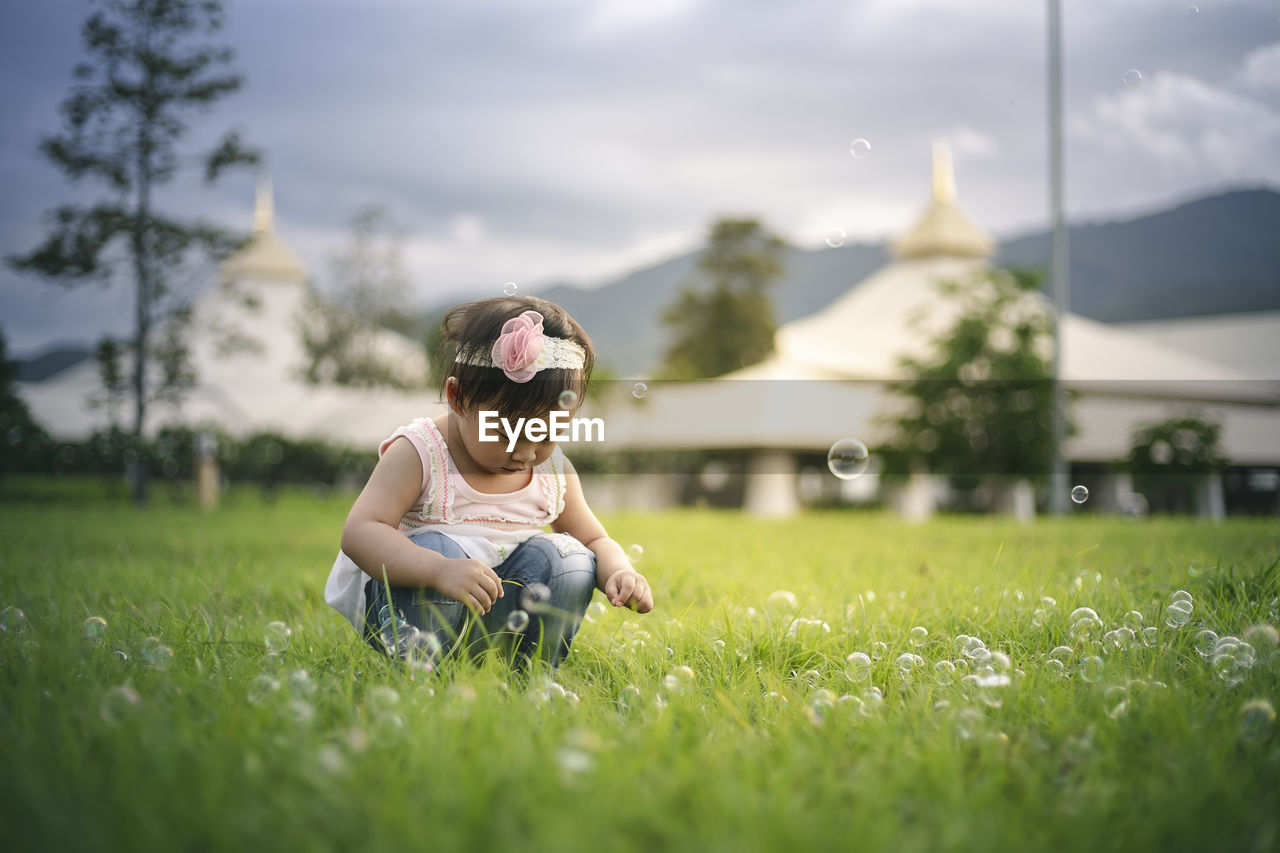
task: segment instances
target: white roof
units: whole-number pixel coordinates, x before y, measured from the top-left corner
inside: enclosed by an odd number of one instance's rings
[[[149,433],[168,423],[215,424],[238,436],[268,430],[296,438],[315,438],[350,446],[373,447],[398,426],[420,416],[434,416],[445,411],[436,392],[354,388],[309,384],[302,376],[308,359],[301,341],[299,321],[308,304],[305,269],[290,248],[275,234],[270,213],[270,195],[259,188],[255,241],[223,265],[224,281],[201,296],[195,306],[188,345],[198,381],[177,411],[158,403],[150,406]],[[108,410],[89,401],[102,396],[97,364],[89,359],[40,383],[19,383],[19,391],[37,420],[58,437],[77,440],[110,423]],[[387,330],[375,331],[374,350],[404,366],[408,374],[426,376],[429,364],[419,343]],[[228,348],[225,343],[229,332],[251,345]],[[128,427],[131,414],[121,411],[121,424]]]
[[[1115,325],[1133,335],[1169,348],[1227,365],[1241,373],[1259,379],[1280,380],[1280,311],[1270,311],[1125,323]]]

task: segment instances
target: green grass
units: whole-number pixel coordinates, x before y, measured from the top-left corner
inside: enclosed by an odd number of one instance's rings
[[[616,539],[640,543],[659,607],[647,616],[611,609],[585,625],[564,668],[519,676],[492,660],[417,677],[370,652],[321,597],[348,501],[289,494],[266,504],[250,493],[213,515],[162,500],[141,513],[120,502],[57,497],[0,504],[0,606],[22,609],[30,627],[0,632],[0,808],[8,849],[93,850],[391,849],[468,850],[1018,850],[1277,849],[1280,806],[1280,741],[1268,727],[1242,728],[1241,709],[1252,699],[1280,702],[1278,650],[1255,630],[1256,662],[1225,680],[1194,648],[1201,628],[1240,637],[1255,623],[1276,623],[1280,522],[1070,518],[1025,525],[989,518],[944,518],[916,527],[882,514],[827,513],[769,522],[730,512],[687,511],[607,517]],[[953,638],[963,632],[1012,659],[1007,687],[936,682],[934,663],[963,657]],[[1133,609],[1156,631],[1153,642],[1108,649],[1098,641]],[[1094,608],[1105,625],[1081,640],[1070,636],[1068,614],[1080,605]],[[850,681],[845,656],[886,644],[867,681]],[[1170,629],[1163,613],[1179,588],[1196,602],[1188,626]],[[279,619],[293,630],[287,651],[268,656],[265,626]],[[1045,657],[1058,644],[1073,646],[1064,678],[1049,671]],[[93,615],[108,622],[103,643],[86,641],[81,624]],[[167,666],[146,661],[149,636],[173,650]],[[1080,661],[1096,655],[1105,663],[1099,681],[1084,680]],[[920,654],[924,665],[904,677],[895,662],[900,654]],[[909,630],[918,624],[929,631],[923,646],[909,645]],[[880,703],[863,698],[870,684],[884,693]],[[1057,604],[1037,618],[1043,595]]]

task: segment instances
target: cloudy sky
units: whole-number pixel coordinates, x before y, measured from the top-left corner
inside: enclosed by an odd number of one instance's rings
[[[267,152],[280,233],[301,254],[321,287],[356,210],[369,203],[385,203],[406,234],[406,264],[420,304],[498,294],[507,280],[531,291],[552,278],[590,283],[696,246],[716,214],[752,214],[797,245],[820,246],[833,227],[860,241],[890,236],[907,225],[928,197],[930,140],[945,137],[953,147],[960,203],[999,237],[1042,228],[1048,223],[1045,3],[1028,0],[501,0],[237,0],[218,39],[233,47],[247,86],[193,123],[190,153],[234,126]],[[1280,2],[1266,0],[1074,0],[1064,3],[1067,201],[1072,220],[1120,218],[1231,187],[1280,186]],[[74,187],[36,154],[40,138],[61,128],[58,110],[81,52],[79,30],[88,5],[80,0],[22,0],[0,9],[0,255],[29,250],[42,238],[44,213],[61,202],[99,197],[93,186]],[[63,288],[0,271],[0,322],[13,353],[28,355],[55,341],[88,341],[130,328],[126,291]],[[240,229],[251,224],[253,177],[242,173],[209,189],[188,181],[162,189],[158,200],[167,211],[203,215]],[[853,158],[849,145],[858,137],[871,143],[868,156]],[[1130,68],[1142,73],[1138,86],[1125,85]]]

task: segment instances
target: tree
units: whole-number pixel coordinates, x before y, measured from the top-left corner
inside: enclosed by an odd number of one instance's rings
[[[1039,275],[1028,271],[984,270],[967,279],[940,283],[942,301],[956,306],[955,319],[930,342],[930,354],[924,358],[905,357],[899,361],[909,378],[889,383],[886,389],[900,402],[900,410],[880,418],[894,433],[880,453],[887,473],[906,473],[922,468],[950,476],[961,485],[976,485],[1002,476],[1038,481],[1048,474],[1053,456],[1053,384],[1048,357],[1052,331],[1050,308],[1039,293]]]
[[[1222,469],[1226,462],[1221,450],[1221,425],[1190,414],[1142,425],[1133,432],[1130,451],[1123,466],[1133,475],[1135,489],[1146,496],[1154,509],[1185,512],[1194,508],[1199,486],[1206,476]]]
[[[712,225],[708,247],[697,264],[695,278],[683,286],[675,301],[664,313],[663,322],[673,330],[673,339],[665,354],[660,373],[664,378],[687,379],[717,376],[762,360],[773,351],[776,317],[768,290],[783,273],[782,256],[786,243],[765,230],[756,219],[720,219]]]
[[[179,152],[190,118],[241,87],[241,76],[219,70],[231,62],[231,50],[198,41],[220,29],[223,17],[220,0],[99,0],[81,30],[89,60],[74,67],[75,83],[61,106],[65,124],[63,132],[43,139],[39,151],[76,183],[86,178],[105,184],[112,198],[90,205],[63,205],[51,212],[52,228],[42,244],[26,255],[7,258],[12,266],[66,286],[127,276],[134,292],[134,327],[125,353],[131,358],[132,440],[141,447],[149,402],[179,393],[192,379],[186,348],[177,330],[157,345],[152,335],[172,317],[178,330],[190,296],[181,285],[198,274],[200,260],[223,258],[241,243],[238,237],[200,220],[183,221],[161,214],[153,198],[156,188],[173,181],[189,158]],[[257,163],[258,154],[244,145],[239,130],[224,133],[211,149],[198,155],[206,185],[213,182],[229,167]],[[145,501],[147,477],[141,454],[135,453],[132,475],[135,501]]]
[[[32,455],[44,452],[51,443],[48,434],[32,417],[26,404],[17,393],[14,384],[17,378],[18,365],[7,357],[7,338],[0,330],[0,477],[17,470],[31,461]]]
[[[401,235],[384,206],[374,204],[360,209],[352,220],[349,244],[332,259],[335,292],[328,300],[312,290],[299,326],[308,360],[303,376],[311,383],[325,382],[347,386],[383,386],[401,389],[422,388],[429,377],[410,374],[392,355],[379,349],[379,334],[387,328],[425,338],[426,330],[418,327],[402,308],[409,284],[402,265]]]

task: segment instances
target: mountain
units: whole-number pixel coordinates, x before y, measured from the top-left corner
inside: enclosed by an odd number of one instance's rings
[[[63,345],[44,350],[39,355],[26,359],[16,359],[17,365],[16,380],[26,382],[38,382],[48,378],[93,356],[94,352],[80,345]]]
[[[1280,309],[1280,193],[1265,189],[1235,191],[1190,201],[1172,209],[1122,222],[1076,225],[1069,228],[1070,284],[1069,306],[1073,312],[1106,323]],[[1038,233],[1002,242],[996,263],[1006,266],[1049,267],[1050,234]]]
[[[1104,323],[1280,309],[1280,192],[1250,188],[1197,199],[1165,211],[1121,221],[1077,224],[1069,227],[1071,311]],[[567,284],[550,285],[533,291],[564,306],[589,332],[599,351],[599,363],[622,375],[641,375],[654,369],[668,340],[661,315],[691,275],[700,253],[693,252],[650,266],[590,289]],[[772,290],[780,324],[819,311],[891,259],[886,244],[852,244],[836,249],[787,249],[784,274]],[[1001,266],[1049,268],[1051,236],[1046,230],[1003,241],[993,262]]]

